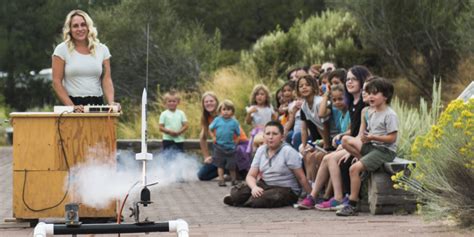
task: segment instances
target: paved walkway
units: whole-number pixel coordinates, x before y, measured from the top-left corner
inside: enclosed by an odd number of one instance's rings
[[[253,209],[229,207],[222,203],[222,197],[229,192],[230,187],[220,189],[215,181],[205,182],[194,182],[180,183],[156,190],[152,190],[153,204],[143,210],[142,216],[147,216],[152,220],[159,222],[181,218],[187,221],[190,226],[190,236],[202,237],[227,236],[225,237],[242,236],[295,236],[299,237],[310,236],[362,236],[366,237],[377,236],[405,236],[433,236],[448,237],[457,236],[461,237],[474,236],[474,231],[461,230],[436,223],[425,223],[418,215],[391,215],[373,216],[368,213],[362,213],[357,217],[344,218],[335,216],[333,212],[305,211],[299,211],[291,207],[272,209]],[[1,147],[0,152],[0,182],[2,191],[0,195],[0,223],[6,218],[11,217],[12,169],[12,147]],[[0,224],[0,235],[9,237],[24,236],[33,236],[33,228],[5,228],[5,224]],[[171,233],[151,233],[147,236],[176,236]],[[130,222],[128,211],[123,214],[127,217],[126,221]],[[145,236],[144,234],[123,235],[121,236]],[[109,235],[95,235],[99,236],[111,236]]]

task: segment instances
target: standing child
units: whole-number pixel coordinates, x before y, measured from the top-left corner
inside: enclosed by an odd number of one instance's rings
[[[172,90],[165,94],[164,97],[165,105],[167,109],[160,114],[159,123],[159,128],[163,135],[163,149],[166,150],[171,149],[175,149],[181,152],[184,152],[183,144],[184,140],[184,132],[188,129],[188,124],[187,119],[185,113],[177,108],[180,101],[179,95],[176,91]]]
[[[236,176],[236,159],[235,155],[236,151],[236,144],[239,142],[234,140],[234,134],[236,137],[240,136],[240,129],[238,121],[233,117],[235,110],[233,103],[229,100],[225,100],[219,105],[218,110],[221,115],[213,120],[209,127],[210,131],[215,130],[215,142],[213,159],[218,169],[218,174],[219,180],[218,185],[222,187],[226,186],[224,178],[224,168],[228,169],[232,179],[232,185],[237,185]]]
[[[250,106],[246,108],[246,112],[247,112],[245,120],[247,124],[251,124],[253,128],[252,128],[250,141],[247,150],[248,153],[252,153],[255,151],[253,142],[257,136],[258,140],[263,140],[263,129],[266,123],[273,120],[277,120],[277,113],[275,113],[271,105],[270,100],[270,93],[268,89],[265,85],[259,84],[253,88],[252,93],[250,97]]]
[[[373,112],[369,114],[368,127],[368,132],[363,132],[361,136],[362,145],[353,152],[349,151],[359,160],[349,168],[351,188],[349,199],[349,203],[336,213],[339,216],[350,216],[357,215],[356,205],[358,201],[361,182],[360,174],[365,171],[371,172],[382,166],[384,162],[389,162],[393,161],[396,155],[397,142],[398,120],[397,115],[389,105],[394,91],[393,85],[387,80],[383,78],[375,78],[368,82],[365,88],[368,95],[368,100]]]

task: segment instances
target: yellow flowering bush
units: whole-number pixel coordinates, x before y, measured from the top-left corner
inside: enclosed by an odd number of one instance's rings
[[[465,226],[472,226],[474,222],[474,112],[474,98],[466,102],[459,100],[452,101],[441,115],[437,123],[425,134],[416,138],[411,149],[411,158],[417,162],[417,166],[413,171],[413,175],[409,178],[400,173],[393,176],[392,179],[398,181],[395,188],[404,188],[416,192],[424,204],[422,213],[433,218],[446,217],[455,219]]]

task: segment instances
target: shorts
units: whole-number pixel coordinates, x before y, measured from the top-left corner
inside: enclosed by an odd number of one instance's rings
[[[229,150],[217,144],[214,144],[214,152],[213,156],[214,164],[219,168],[224,168],[230,170],[235,170],[236,168],[236,159],[235,155],[236,153],[235,149]]]
[[[366,143],[362,145],[361,152],[362,157],[360,161],[365,167],[367,171],[371,172],[376,170],[382,166],[384,162],[390,162],[394,160],[396,156],[395,152],[385,147],[381,146],[376,146],[371,143]]]

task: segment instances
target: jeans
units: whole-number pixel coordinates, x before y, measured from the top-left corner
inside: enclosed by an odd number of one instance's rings
[[[217,177],[218,175],[217,170],[217,166],[216,166],[213,164],[204,164],[198,172],[198,179],[202,181],[206,181],[211,180]]]
[[[293,133],[292,142],[293,143],[291,143],[293,147],[294,148],[298,151],[300,144],[302,143],[301,138],[301,131],[296,131]]]

